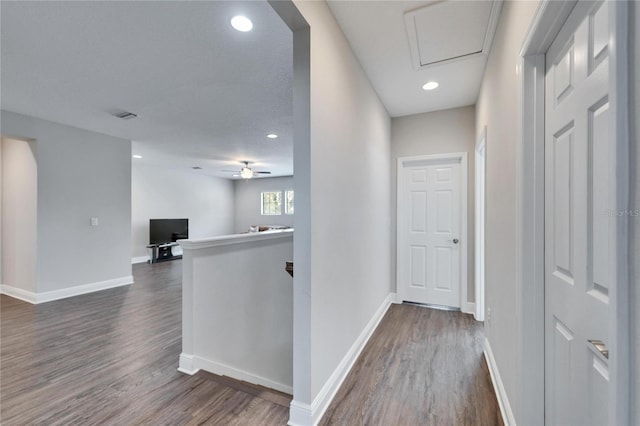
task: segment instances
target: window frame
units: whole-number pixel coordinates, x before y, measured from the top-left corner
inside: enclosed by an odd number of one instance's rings
[[[289,189],[291,190],[284,190],[283,193],[284,214],[287,215],[294,215],[295,211],[294,204],[295,206],[295,202],[294,200],[295,194],[293,189]],[[291,211],[289,211],[288,194],[290,193],[292,194],[291,205]]]
[[[261,209],[261,215],[264,216],[281,216],[283,210],[282,206],[283,202],[283,192],[281,191],[261,191],[260,199]],[[265,194],[278,194],[280,199],[279,206],[279,212],[277,213],[271,213],[265,212]]]

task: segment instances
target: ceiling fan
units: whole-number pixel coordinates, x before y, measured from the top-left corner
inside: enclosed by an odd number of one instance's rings
[[[269,171],[253,171],[249,166],[249,161],[242,161],[241,163],[245,165],[238,171],[227,170],[223,170],[223,172],[227,172],[236,173],[232,176],[236,177],[240,177],[244,179],[249,179],[258,175],[265,174],[267,175],[272,173]]]

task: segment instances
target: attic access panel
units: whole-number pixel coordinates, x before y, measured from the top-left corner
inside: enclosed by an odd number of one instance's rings
[[[481,0],[479,1],[444,1],[434,2],[420,8],[405,13],[405,21],[414,67],[417,70],[454,61],[488,54],[497,24],[502,0]]]

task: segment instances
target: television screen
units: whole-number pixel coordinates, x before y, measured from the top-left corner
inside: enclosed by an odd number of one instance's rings
[[[163,244],[177,241],[179,239],[189,239],[188,224],[188,219],[150,219],[150,224],[149,228],[150,232],[150,244]]]

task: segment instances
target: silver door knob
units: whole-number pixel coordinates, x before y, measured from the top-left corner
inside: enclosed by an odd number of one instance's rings
[[[455,239],[451,240],[454,244],[458,244],[459,240],[457,238],[453,238]]]

